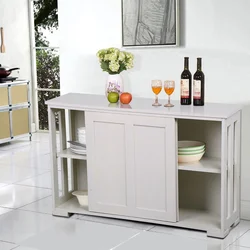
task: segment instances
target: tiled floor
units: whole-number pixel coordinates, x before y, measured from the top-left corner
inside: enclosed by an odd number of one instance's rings
[[[25,139],[0,146],[0,250],[9,250],[13,249],[20,250],[84,250],[162,250],[170,249],[177,250],[189,249],[196,250],[220,250],[224,249],[231,250],[250,250],[250,221],[242,221],[230,234],[225,240],[207,238],[205,233],[148,224],[87,216],[74,215],[69,219],[54,217],[52,215],[52,210],[50,162],[48,139],[48,134],[45,133],[33,134],[33,141],[31,142]]]

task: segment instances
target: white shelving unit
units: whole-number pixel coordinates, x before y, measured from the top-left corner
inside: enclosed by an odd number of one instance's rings
[[[176,102],[174,108],[168,109],[162,107],[156,108],[151,106],[152,100],[135,98],[128,109],[118,105],[114,107],[109,106],[105,96],[77,94],[68,94],[47,102],[49,110],[50,133],[53,164],[53,215],[69,217],[73,213],[138,221],[206,231],[209,237],[225,238],[232,228],[239,223],[240,185],[241,106],[225,104],[207,104],[203,107],[181,106]],[[187,164],[178,163],[177,148],[178,140],[198,140],[206,142],[206,152],[201,161]],[[78,127],[86,127],[87,156],[74,154],[67,146],[67,140],[77,140],[76,132]],[[88,204],[81,206],[71,192],[75,190],[88,190]],[[56,138],[55,113],[59,114],[60,150],[56,150],[57,143]],[[61,165],[62,176],[58,176],[58,158]],[[61,177],[63,185],[61,193],[58,183]]]

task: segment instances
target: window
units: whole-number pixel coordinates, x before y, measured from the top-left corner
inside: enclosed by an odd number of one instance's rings
[[[33,90],[34,98],[34,105],[33,105],[36,116],[36,130],[48,130],[48,115],[47,106],[45,102],[50,99],[60,96],[60,77],[59,54],[58,10],[57,0],[30,0],[31,25],[31,29],[33,32],[32,40],[33,68],[34,92]]]

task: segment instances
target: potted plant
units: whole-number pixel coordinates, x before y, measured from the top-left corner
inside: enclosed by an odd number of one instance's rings
[[[124,91],[124,88],[122,78],[120,74],[122,71],[127,70],[133,68],[133,61],[134,57],[133,54],[128,52],[122,51],[116,48],[107,48],[109,49],[104,49],[100,50],[97,52],[97,56],[99,59],[100,65],[103,71],[108,72],[108,77],[106,85],[106,94],[107,96],[109,92],[116,92],[120,94]]]

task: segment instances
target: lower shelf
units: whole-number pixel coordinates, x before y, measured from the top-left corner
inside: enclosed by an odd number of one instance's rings
[[[195,229],[205,231],[212,230],[216,229],[216,230],[220,229],[220,220],[219,216],[212,213],[208,211],[201,210],[181,209],[180,208],[180,213],[179,215],[180,221],[174,224],[176,224],[175,226],[186,228]]]
[[[78,201],[76,197],[75,197],[71,199],[65,203],[59,206],[58,209],[62,209],[66,211],[65,212],[69,213],[84,214],[94,214],[92,215],[96,214],[94,213],[89,212],[88,208],[88,204],[84,205],[85,206],[80,206]]]
[[[205,157],[198,162],[190,163],[178,163],[178,168],[179,170],[192,171],[198,172],[213,173],[217,173],[217,174],[221,173],[221,160],[217,158],[213,158]]]
[[[157,224],[166,225],[191,229],[202,230],[200,231],[219,230],[220,228],[220,218],[214,214],[207,212],[209,211],[196,210],[180,209],[180,221],[175,223],[164,221],[159,221],[147,219],[131,217],[113,215],[90,212],[88,209],[88,203],[84,207],[80,206],[76,197],[74,197],[57,208],[62,211],[62,210],[66,213],[90,215],[102,217],[106,217],[113,218],[129,220],[147,222]]]
[[[74,159],[83,160],[87,160],[87,156],[85,155],[76,154],[74,153],[68,148],[69,149],[66,149],[57,153],[57,157],[65,158]]]

